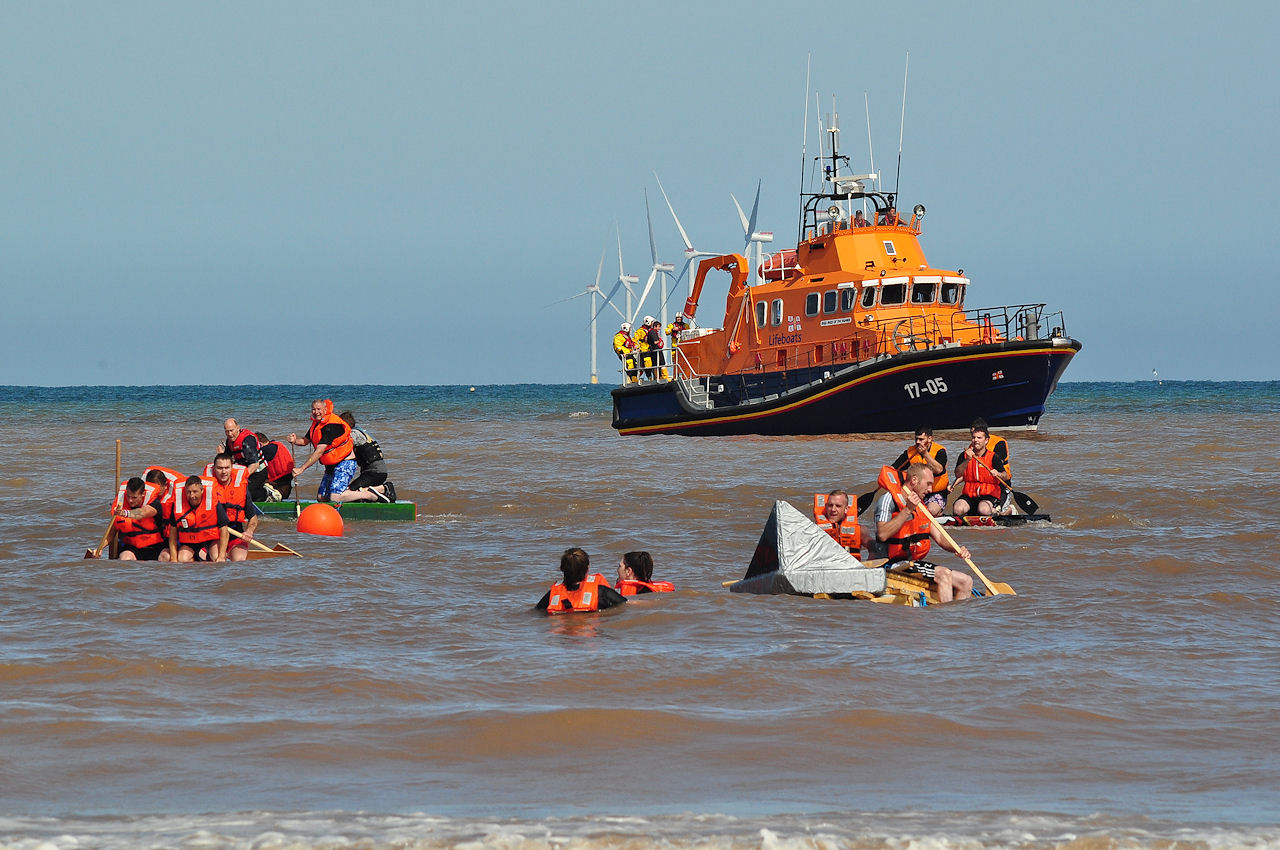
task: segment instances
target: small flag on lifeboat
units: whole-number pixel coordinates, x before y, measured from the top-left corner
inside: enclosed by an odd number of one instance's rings
[[[1003,370],[998,370],[992,373],[992,381],[1004,380],[1004,374]]]

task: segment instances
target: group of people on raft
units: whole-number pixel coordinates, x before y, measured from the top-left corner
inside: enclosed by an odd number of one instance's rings
[[[289,434],[284,441],[271,441],[262,433],[240,427],[235,419],[224,420],[225,439],[200,475],[185,476],[170,468],[149,465],[140,476],[121,482],[111,508],[113,520],[102,546],[88,554],[96,559],[107,549],[123,560],[150,560],[167,562],[238,561],[247,558],[262,511],[253,503],[288,499],[298,475],[319,463],[325,471],[317,491],[317,501],[396,501],[396,491],[388,479],[385,461],[377,441],[357,426],[350,410],[335,416],[331,400],[319,399],[312,403],[310,424],[305,435]],[[310,447],[312,452],[298,465],[289,446]]]
[[[981,418],[970,426],[970,442],[954,466],[955,483],[948,486],[946,449],[932,439],[932,427],[917,427],[914,442],[889,466],[883,467],[877,482],[885,491],[876,505],[873,534],[865,538],[847,491],[840,489],[814,496],[814,522],[851,554],[860,558],[864,548],[871,559],[884,559],[885,568],[918,575],[935,583],[941,603],[969,597],[973,590],[973,578],[966,573],[926,561],[933,543],[967,561],[971,555],[965,546],[956,546],[925,513],[937,517],[944,512],[951,489],[963,487],[953,506],[955,516],[1007,514],[1012,510],[1010,485],[1012,480],[1007,440],[992,434]],[[595,611],[615,606],[636,593],[675,590],[670,582],[652,582],[653,561],[647,552],[628,552],[619,564],[617,581],[612,588],[602,574],[589,575],[589,557],[581,548],[570,548],[562,555],[560,567],[563,576],[534,607],[552,614]]]

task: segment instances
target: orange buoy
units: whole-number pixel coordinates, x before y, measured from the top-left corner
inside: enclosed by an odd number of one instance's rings
[[[339,537],[343,536],[343,520],[337,509],[327,503],[318,503],[307,506],[300,514],[297,521],[297,530],[302,533]]]

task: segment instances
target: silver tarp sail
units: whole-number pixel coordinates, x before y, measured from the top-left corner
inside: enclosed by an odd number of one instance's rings
[[[851,593],[859,591],[882,594],[887,586],[883,568],[866,568],[809,518],[785,501],[776,501],[758,543],[745,577],[729,587],[734,592],[781,594]]]

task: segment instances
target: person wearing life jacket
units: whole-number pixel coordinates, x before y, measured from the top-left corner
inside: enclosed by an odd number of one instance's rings
[[[1002,438],[992,438],[984,421],[978,419],[971,428],[971,444],[957,461],[955,471],[957,479],[953,487],[962,486],[962,492],[953,505],[953,511],[957,518],[973,513],[981,516],[1004,515],[1012,511],[1011,492],[1008,487],[1011,481],[1007,442]]]
[[[254,501],[271,501],[278,502],[287,499],[292,491],[295,462],[291,449],[284,441],[274,440],[261,445],[262,461],[265,465],[265,482],[262,486],[262,493],[257,495],[251,486],[250,494]]]
[[[389,481],[386,463],[378,442],[365,431],[357,427],[353,412],[345,411],[338,415],[351,429],[354,456],[360,473],[350,483],[346,491],[331,493],[332,502],[373,501],[391,503],[396,501],[396,491],[393,483]]]
[[[211,476],[214,482],[214,500],[226,520],[226,526],[242,535],[237,537],[228,533],[229,542],[225,548],[227,560],[242,561],[247,559],[250,546],[262,513],[249,497],[247,483],[249,477],[247,467],[233,464],[231,453],[224,452],[218,454],[206,469],[206,476]]]
[[[655,592],[672,592],[676,589],[670,581],[652,581],[653,561],[649,551],[632,551],[624,554],[619,563],[616,581],[614,587],[622,596],[626,597]]]
[[[107,539],[107,549],[118,543],[117,559],[121,560],[168,561],[167,541],[161,516],[161,495],[166,486],[147,482],[137,476],[121,483],[113,509],[114,520]],[[101,551],[94,551],[94,557],[98,557]]]
[[[875,517],[876,533],[871,554],[889,559],[886,568],[919,575],[936,582],[940,602],[969,597],[974,580],[966,573],[925,561],[933,542],[967,560],[971,555],[966,547],[954,548],[927,512],[923,500],[933,489],[933,473],[925,464],[910,464],[905,471],[905,482],[901,485],[898,471],[889,466],[882,468],[879,482],[886,491],[878,503]]]
[[[554,584],[535,606],[535,610],[542,610],[551,615],[579,612],[589,612],[611,608],[626,602],[625,597],[608,585],[604,576],[598,573],[589,575],[589,557],[585,551],[576,546],[565,550],[560,560],[560,570],[563,576],[562,580]]]
[[[636,367],[635,350],[635,344],[631,335],[632,325],[627,322],[622,322],[619,330],[613,337],[613,350],[623,364],[628,384],[638,382],[638,375]]]
[[[825,495],[815,493],[814,517],[815,523],[850,553],[856,557],[860,557],[862,546],[862,531],[856,517],[849,515],[850,498],[848,493],[840,488]]]
[[[651,317],[646,317],[648,321],[648,330],[646,336],[646,342],[650,351],[650,363],[652,367],[650,371],[650,377],[654,380],[669,380],[669,375],[664,348],[665,345],[661,323],[658,319]]]
[[[925,505],[934,516],[940,516],[945,510],[949,491],[947,471],[948,460],[946,450],[941,444],[933,441],[933,431],[929,425],[921,425],[915,429],[915,439],[913,445],[901,453],[892,465],[902,474],[910,464],[926,464],[934,474],[935,478],[933,489],[925,499]]]
[[[670,339],[670,348],[675,351],[681,338],[681,335],[688,327],[684,313],[677,313],[665,329],[666,336]]]
[[[226,515],[214,498],[216,483],[213,479],[193,475],[187,478],[178,493],[172,522],[168,530],[170,560],[181,563],[190,563],[195,561],[224,562],[229,538]]]
[[[234,418],[229,418],[224,421],[225,441],[219,445],[217,451],[230,453],[234,463],[248,468],[249,472],[247,487],[251,498],[255,501],[268,501],[268,494],[265,488],[268,481],[267,460],[265,456],[265,448],[269,442],[265,435],[250,429],[240,427]]]
[[[640,370],[640,377],[643,381],[652,379],[652,367],[653,363],[649,341],[649,327],[653,320],[651,316],[645,316],[641,326],[634,333],[632,337],[636,354],[637,364]]]
[[[333,401],[326,399],[315,399],[311,406],[311,422],[305,438],[291,432],[287,439],[290,444],[296,446],[313,446],[312,454],[299,466],[295,466],[293,473],[295,479],[310,466],[319,463],[324,466],[325,472],[317,490],[317,501],[330,502],[332,494],[344,492],[357,473],[358,468],[354,455],[354,446],[349,425],[333,413]]]

